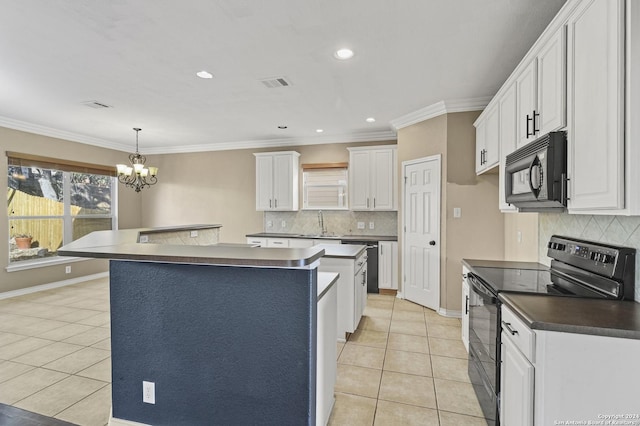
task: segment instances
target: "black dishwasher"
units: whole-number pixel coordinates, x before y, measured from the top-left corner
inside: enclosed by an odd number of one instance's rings
[[[379,293],[378,280],[378,246],[376,241],[341,240],[343,244],[359,245],[363,245],[367,247],[367,293]]]

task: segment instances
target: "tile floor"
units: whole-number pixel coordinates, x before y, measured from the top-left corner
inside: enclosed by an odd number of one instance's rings
[[[346,344],[338,344],[338,375],[336,387],[336,402],[329,425],[442,425],[486,425],[466,372],[466,352],[460,340],[460,320],[442,317],[430,310],[391,296],[369,295],[368,305],[359,327]],[[0,403],[9,405],[79,425],[102,426],[108,423],[111,401],[109,305],[108,279],[107,278],[0,301]]]
[[[0,403],[9,405],[79,425],[96,426],[106,425],[109,419],[111,402],[109,291],[107,278],[8,299],[0,300]]]
[[[338,374],[336,388],[336,402],[329,423],[334,426],[381,425],[459,426],[487,426],[467,374],[467,354],[461,341],[461,324],[459,319],[442,317],[431,310],[391,296],[371,295],[358,329],[345,344],[338,344]]]

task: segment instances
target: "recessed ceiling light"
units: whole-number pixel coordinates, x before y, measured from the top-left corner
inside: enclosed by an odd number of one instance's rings
[[[323,129],[316,129],[317,134],[318,133],[322,133],[323,131]]]
[[[289,127],[285,125],[280,125],[276,127],[279,129],[286,129]]]
[[[334,55],[337,59],[344,60],[352,58],[354,56],[354,52],[351,50],[347,48],[343,48],[338,50],[334,53]]]
[[[366,122],[370,123],[374,123],[376,121],[375,118],[371,117],[367,117],[369,118],[366,118]]]
[[[213,75],[210,73],[206,71],[203,70],[196,73],[197,76],[204,79],[209,79],[213,78]]]

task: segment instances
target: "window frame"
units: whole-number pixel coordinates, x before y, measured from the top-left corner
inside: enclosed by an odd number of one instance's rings
[[[349,191],[349,178],[348,163],[323,163],[319,164],[302,164],[302,170],[303,174],[302,181],[302,195],[303,201],[302,206],[302,210],[316,210],[349,211],[349,205],[348,195]],[[309,206],[308,188],[342,188],[344,192],[340,195],[343,199],[343,206]],[[340,169],[344,175],[344,184],[308,184],[308,173],[325,171],[332,169]]]
[[[41,219],[62,220],[63,229],[62,236],[63,246],[73,241],[73,219],[111,219],[111,229],[118,230],[118,182],[113,170],[104,166],[95,165],[21,154],[6,152],[9,159],[8,168],[13,167],[39,168],[59,171],[63,173],[63,195],[62,199],[63,205],[63,216],[58,215],[28,216],[7,214],[7,228],[11,238],[11,220],[36,220]],[[71,207],[71,192],[72,186],[71,179],[72,173],[84,173],[109,177],[111,182],[110,189],[111,205],[109,214],[91,214],[73,215]],[[56,256],[25,260],[11,262],[9,256],[10,248],[7,240],[7,263],[6,271],[11,272],[81,261],[89,260],[91,259],[63,256]]]

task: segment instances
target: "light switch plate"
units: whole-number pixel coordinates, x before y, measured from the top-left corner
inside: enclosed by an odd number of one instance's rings
[[[369,223],[369,229],[372,230],[374,229],[374,223],[375,222],[371,221]]]
[[[454,207],[453,210],[453,217],[456,218],[460,218],[461,216],[461,208],[457,207]]]

